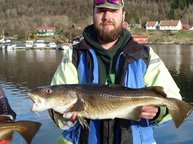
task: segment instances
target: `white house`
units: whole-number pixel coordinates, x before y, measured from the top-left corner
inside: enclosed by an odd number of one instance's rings
[[[56,33],[56,27],[52,26],[40,26],[42,27],[38,27],[36,30],[38,36],[54,36]]]
[[[147,21],[146,25],[144,26],[146,26],[146,30],[156,30],[159,24],[158,21]]]
[[[182,24],[180,20],[162,20],[161,22],[160,20],[159,29],[162,30],[170,30],[177,31],[182,29]]]

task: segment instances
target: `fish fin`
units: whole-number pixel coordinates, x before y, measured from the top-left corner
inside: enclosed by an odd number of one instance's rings
[[[171,109],[169,105],[167,105],[168,109],[169,109],[169,113],[170,113],[173,120],[175,124],[176,128],[178,128],[187,118],[192,112],[193,111],[193,107],[192,105],[181,100],[176,99],[172,98],[169,98],[169,102],[170,101],[175,105],[173,109],[173,106]]]
[[[85,110],[84,109],[84,101],[81,94],[78,94],[77,97],[78,97],[77,101],[74,105],[70,110],[72,112],[77,112]]]
[[[22,129],[17,130],[17,132],[21,134],[28,144],[30,144],[33,138],[39,129],[41,125],[39,122],[27,121],[19,121],[15,122],[15,124],[21,127],[22,125]]]
[[[81,94],[78,94],[77,96],[78,100],[77,101],[74,105],[70,110],[71,113],[77,113],[83,111],[84,111],[84,99],[83,99]],[[79,121],[83,128],[85,127],[85,128],[89,129],[88,123],[87,123],[86,119],[85,119],[79,114],[77,114],[77,117]]]
[[[77,117],[79,121],[83,128],[85,127],[86,129],[90,129],[88,125],[87,120],[82,117],[83,116],[77,115]]]
[[[138,107],[136,107],[133,111],[132,116],[133,114],[132,119],[133,120],[139,121],[141,118],[142,112],[142,108],[144,107],[140,106]]]
[[[160,86],[152,86],[154,87],[149,87],[149,89],[152,89],[156,92],[160,94],[165,97],[168,95],[164,92],[164,88]]]
[[[126,119],[138,121],[141,119],[142,110],[142,106],[138,106],[140,107],[137,107],[131,110],[129,109],[126,114],[124,111],[124,113],[119,115],[117,118],[121,118]]]

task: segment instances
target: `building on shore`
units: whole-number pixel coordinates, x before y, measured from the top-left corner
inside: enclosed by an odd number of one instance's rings
[[[160,22],[156,21],[147,21],[146,26],[146,30],[168,30],[177,31],[183,29],[183,26],[180,20],[161,20]]]
[[[182,24],[180,20],[162,20],[161,22],[160,20],[159,29],[160,30],[171,30],[175,31],[182,30]]]
[[[139,43],[148,43],[148,37],[144,35],[132,35],[134,41],[138,42]]]
[[[159,22],[157,21],[147,21],[146,25],[144,26],[146,26],[146,30],[157,30],[158,28]]]
[[[51,26],[41,26],[43,27],[38,27],[36,30],[37,36],[53,36],[57,33],[56,28],[57,27]]]

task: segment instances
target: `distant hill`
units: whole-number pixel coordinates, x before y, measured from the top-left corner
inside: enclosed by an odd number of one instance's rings
[[[93,0],[31,0],[0,0],[0,35],[3,30],[6,35],[17,35],[21,37],[25,37],[31,34],[32,31],[39,26],[46,25],[52,25],[56,26],[58,30],[64,31],[68,30],[72,25],[74,23],[83,23],[88,24],[92,23],[92,4]],[[126,21],[130,23],[139,23],[144,25],[147,20],[177,19],[181,19],[183,23],[187,23],[193,25],[193,0],[125,0]]]

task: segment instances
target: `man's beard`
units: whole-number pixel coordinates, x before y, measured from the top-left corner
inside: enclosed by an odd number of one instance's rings
[[[112,30],[108,31],[104,29],[97,27],[96,25],[94,26],[98,37],[101,41],[105,43],[112,42],[118,39],[122,31],[122,29],[123,29],[121,24],[116,28],[115,28]]]

